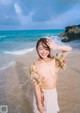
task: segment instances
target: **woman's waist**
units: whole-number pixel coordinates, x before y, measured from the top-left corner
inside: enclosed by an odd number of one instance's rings
[[[53,95],[57,95],[57,90],[55,86],[54,88],[48,89],[43,89],[44,91],[44,96],[46,93],[46,97],[48,94]]]
[[[54,83],[43,83],[42,85],[43,89],[48,89],[48,90],[56,88],[56,82]]]
[[[52,87],[43,87],[44,90],[51,90],[56,89],[56,86]]]

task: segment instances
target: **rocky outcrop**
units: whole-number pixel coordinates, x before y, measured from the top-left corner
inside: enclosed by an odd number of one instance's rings
[[[78,39],[80,39],[80,25],[72,25],[74,26],[69,26],[65,27],[65,29],[64,33],[60,34],[59,37],[61,37],[63,42],[66,42]]]

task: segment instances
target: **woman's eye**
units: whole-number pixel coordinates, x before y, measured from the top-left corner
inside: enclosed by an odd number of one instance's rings
[[[39,48],[39,50],[44,50],[41,48]]]

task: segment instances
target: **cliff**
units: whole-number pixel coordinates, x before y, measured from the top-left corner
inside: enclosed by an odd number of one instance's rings
[[[65,27],[65,31],[61,34],[58,36],[62,38],[62,42],[66,42],[78,39],[80,39],[80,25],[71,25],[73,26],[69,26]]]

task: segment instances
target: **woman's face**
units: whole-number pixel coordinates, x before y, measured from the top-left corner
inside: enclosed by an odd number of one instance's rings
[[[40,41],[40,43],[37,50],[38,50],[38,55],[39,53],[40,57],[44,59],[45,57],[46,59],[49,54],[49,50],[47,49],[45,44],[42,44]]]

